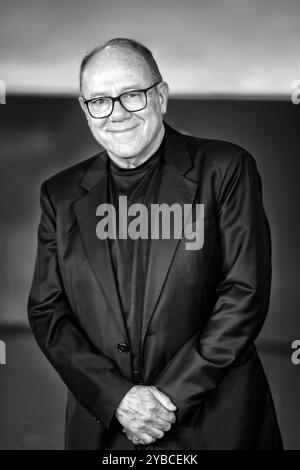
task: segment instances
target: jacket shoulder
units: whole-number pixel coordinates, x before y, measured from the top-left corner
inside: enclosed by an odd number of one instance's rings
[[[211,164],[218,165],[220,168],[228,166],[234,158],[243,159],[245,155],[250,155],[246,149],[239,145],[235,143],[223,140],[206,138],[195,137],[195,136],[186,135],[184,136],[191,155],[195,162],[200,159],[204,159],[208,160]]]
[[[82,180],[89,169],[101,154],[101,152],[70,166],[54,174],[42,182],[42,186],[47,186],[47,189],[50,195],[71,194],[79,190]]]

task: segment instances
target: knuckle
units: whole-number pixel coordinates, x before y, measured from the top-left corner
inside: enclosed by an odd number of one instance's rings
[[[149,436],[150,437],[145,437],[142,439],[142,443],[145,444],[149,444],[153,442],[153,439]]]
[[[145,416],[145,420],[147,423],[152,421],[153,419],[153,415],[150,411],[146,413]]]
[[[140,428],[139,432],[143,434],[143,433],[147,433],[149,429],[149,425],[145,424]]]
[[[138,423],[133,423],[131,427],[131,429],[132,433],[136,434],[137,433],[140,431],[141,427],[142,426]]]
[[[165,432],[166,431],[169,431],[171,428],[171,424],[170,423],[166,423],[164,427]]]
[[[148,407],[150,412],[152,412],[152,413],[156,411],[156,406],[152,401],[149,405],[149,407]]]
[[[170,414],[166,413],[163,417],[162,415],[162,418],[169,422],[172,422],[172,416]]]

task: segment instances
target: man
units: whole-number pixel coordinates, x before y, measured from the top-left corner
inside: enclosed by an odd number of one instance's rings
[[[121,38],[109,41],[86,56],[81,65],[81,105],[94,137],[105,150],[95,156],[61,172],[44,182],[41,187],[41,219],[39,227],[36,266],[28,306],[30,324],[39,345],[68,387],[68,400],[66,418],[66,449],[281,449],[282,444],[271,394],[254,342],[264,322],[268,310],[271,276],[270,234],[262,203],[261,182],[253,157],[243,149],[230,143],[182,135],[162,121],[167,108],[168,84],[163,81],[151,51],[135,41]],[[156,204],[171,208],[204,206],[204,243],[196,249],[187,249],[188,234],[182,229],[182,236],[131,237],[121,236],[125,214],[119,203],[123,196],[132,210],[138,203],[149,210]],[[191,214],[190,231],[200,226],[196,216]],[[122,223],[110,225],[112,214]]]

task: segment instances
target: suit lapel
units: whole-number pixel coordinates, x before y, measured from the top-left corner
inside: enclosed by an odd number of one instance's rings
[[[162,174],[159,192],[157,200],[158,204],[166,203],[170,206],[175,203],[180,204],[181,208],[185,204],[192,204],[195,197],[197,186],[196,182],[183,176],[191,166],[190,156],[184,139],[180,134],[165,124],[166,129],[165,146],[165,164],[163,165]],[[150,321],[153,315],[171,265],[178,244],[180,240],[171,237],[168,239],[151,240],[148,268],[145,292],[143,315],[142,344],[143,345]]]
[[[107,167],[108,156],[104,150],[97,158],[86,174],[81,185],[89,192],[74,203],[74,209],[89,261],[113,311],[115,313],[124,337],[126,337],[126,328],[111,259],[108,239],[100,241],[96,234],[96,209],[101,204],[107,202],[107,186],[108,182]],[[184,138],[165,123],[166,132],[165,141],[165,152],[160,185],[158,196],[156,200],[157,204],[165,203],[169,206],[175,203],[180,204],[192,204],[196,195],[197,184],[192,178],[188,178],[188,171],[192,165],[189,153]],[[141,343],[143,345],[148,328],[156,307],[172,262],[179,240],[171,238],[165,239],[151,240],[148,269],[146,282],[143,315],[143,325]]]
[[[111,259],[108,239],[104,240],[100,240],[96,234],[96,225],[98,221],[96,217],[96,209],[101,204],[107,202],[107,186],[108,182],[107,171],[107,153],[103,151],[91,167],[83,179],[82,184],[88,191],[86,195],[74,203],[74,209],[83,241],[89,261],[110,305],[118,320],[125,338],[126,336],[126,329],[124,321],[119,297]]]

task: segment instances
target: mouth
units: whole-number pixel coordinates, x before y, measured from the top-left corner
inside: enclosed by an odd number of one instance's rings
[[[137,125],[134,126],[129,128],[123,129],[109,129],[108,132],[115,133],[119,133],[121,134],[126,133],[131,131],[137,127]]]

